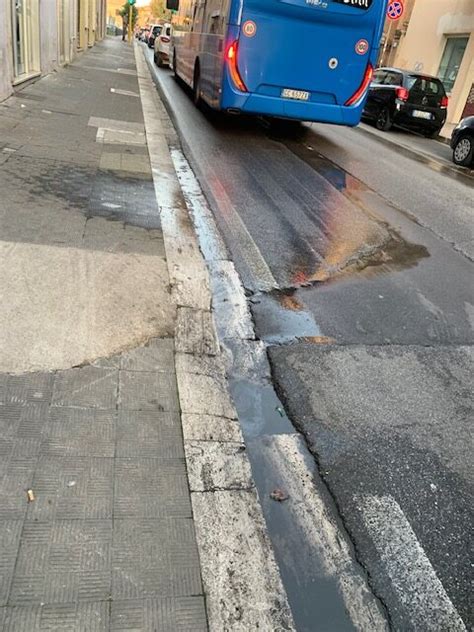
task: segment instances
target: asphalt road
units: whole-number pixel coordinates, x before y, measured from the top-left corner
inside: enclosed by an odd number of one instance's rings
[[[376,594],[385,605],[392,630],[460,631],[473,625],[470,585],[473,575],[472,548],[472,350],[474,317],[473,256],[473,189],[470,177],[429,159],[418,160],[364,131],[315,125],[294,129],[269,129],[261,121],[207,116],[194,108],[187,94],[167,70],[154,73],[182,139],[183,149],[200,182],[246,290],[260,340],[266,341],[275,384],[293,424],[303,433]]]

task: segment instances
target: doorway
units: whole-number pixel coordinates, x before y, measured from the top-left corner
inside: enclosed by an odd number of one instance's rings
[[[39,0],[12,0],[12,36],[14,71],[14,83],[18,83],[40,72],[39,5]]]

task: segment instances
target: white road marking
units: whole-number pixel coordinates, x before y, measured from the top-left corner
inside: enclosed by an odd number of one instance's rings
[[[110,92],[116,94],[125,96],[129,96],[139,98],[140,95],[138,93],[131,91],[113,88],[110,88]]]
[[[124,130],[110,130],[99,127],[97,131],[96,138],[96,143],[109,144],[141,145],[146,145],[146,138],[144,132],[136,132]]]
[[[411,526],[397,502],[390,496],[364,496],[356,499],[368,531],[381,558],[399,599],[409,614],[413,628],[427,632],[466,632],[466,626],[453,605]]]
[[[125,74],[132,76],[137,76],[137,71],[129,69],[119,68],[117,70],[118,73]]]
[[[138,123],[118,120],[98,117],[90,117],[88,122],[88,126],[100,128],[113,131],[123,131],[140,132],[144,133],[145,129],[143,123]]]
[[[80,64],[77,68],[99,71],[115,73],[124,74],[135,76],[137,75],[136,71],[120,68],[115,69],[102,67],[98,66],[84,65]]]

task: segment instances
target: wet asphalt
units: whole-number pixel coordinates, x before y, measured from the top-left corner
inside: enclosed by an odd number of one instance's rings
[[[362,131],[316,125],[269,127],[262,121],[215,116],[198,111],[168,70],[155,73],[181,137],[184,150],[199,179],[247,293],[258,337],[266,343],[274,385],[294,426],[304,435],[329,493],[352,540],[359,561],[368,573],[372,588],[387,609],[392,630],[437,630],[421,623],[423,612],[411,604],[425,588],[414,567],[412,579],[421,582],[410,589],[397,582],[396,570],[383,549],[384,532],[375,534],[360,509],[363,498],[389,498],[400,507],[422,550],[467,627],[473,624],[470,584],[473,578],[472,537],[472,351],[474,315],[473,234],[473,187],[470,175],[408,156]],[[320,627],[316,622],[305,630],[340,629]],[[436,614],[437,603],[430,604]]]

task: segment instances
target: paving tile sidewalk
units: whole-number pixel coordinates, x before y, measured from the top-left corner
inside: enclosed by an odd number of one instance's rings
[[[185,463],[174,359],[173,309],[165,304],[168,284],[162,235],[146,146],[133,52],[119,41],[106,40],[68,68],[29,87],[0,106],[0,180],[3,200],[0,204],[0,245],[25,244],[27,248],[65,249],[77,258],[86,250],[93,259],[111,252],[128,265],[144,255],[149,267],[157,266],[156,283],[164,285],[155,298],[162,311],[153,316],[153,303],[142,333],[147,343],[103,358],[95,357],[76,367],[59,369],[52,360],[50,369],[27,372],[14,370],[16,359],[21,369],[21,357],[12,355],[11,369],[0,374],[0,630],[30,632],[42,630],[112,631],[125,630],[162,631],[207,630],[206,614]],[[37,340],[32,362],[40,362],[48,344],[66,334],[53,331],[49,341]],[[93,321],[84,327],[84,336],[95,331]],[[35,499],[28,503],[27,490],[32,490]],[[91,283],[87,274],[76,283]],[[137,293],[148,291],[146,286],[136,286]],[[114,335],[105,341],[114,349]],[[54,323],[53,309],[48,318]]]

